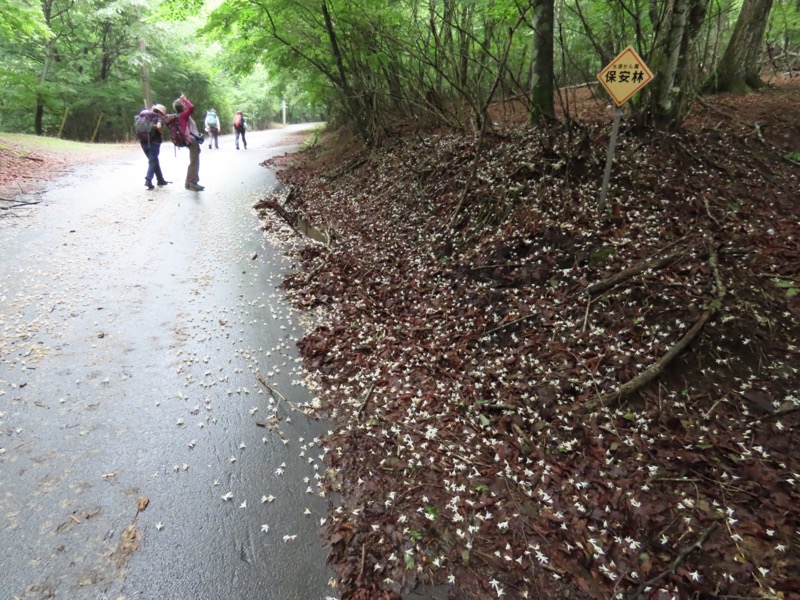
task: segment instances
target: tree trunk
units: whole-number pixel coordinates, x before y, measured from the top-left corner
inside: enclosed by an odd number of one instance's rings
[[[760,77],[760,69],[759,64],[762,51],[763,39],[773,0],[744,0],[744,2],[729,43],[721,60],[702,88],[706,93],[723,92],[745,93],[765,86]]]
[[[371,132],[367,130],[362,109],[363,103],[358,101],[349,83],[349,79],[330,14],[326,2],[322,1],[321,7],[327,32],[338,73],[339,84],[345,97],[346,106],[348,107],[349,115],[363,139],[370,143],[374,142],[374,137]]]
[[[697,91],[694,83],[699,66],[690,60],[689,51],[699,31],[707,10],[709,0],[675,0],[668,13],[659,24],[658,29],[664,24],[663,41],[654,48],[648,61],[648,65],[655,76],[653,82],[643,93],[644,102],[636,106],[636,118],[640,124],[657,126],[663,128],[674,128],[679,126],[687,114]]]
[[[153,105],[152,94],[147,61],[144,57],[146,50],[146,43],[143,37],[139,37],[138,43],[139,49],[142,54],[141,75],[141,79],[143,99],[145,108],[149,108]]]
[[[531,105],[530,122],[534,123],[542,120],[555,120],[554,93],[554,0],[543,0],[536,3],[533,13],[534,42],[533,47],[533,67],[531,93]]]

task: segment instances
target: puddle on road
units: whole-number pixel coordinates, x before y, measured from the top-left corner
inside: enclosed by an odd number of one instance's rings
[[[316,228],[304,220],[298,217],[295,223],[295,228],[298,232],[307,237],[323,243],[327,245],[328,241],[327,235]]]

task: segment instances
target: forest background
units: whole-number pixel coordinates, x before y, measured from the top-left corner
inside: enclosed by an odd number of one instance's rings
[[[151,0],[0,0],[0,46],[4,59],[0,71],[0,130],[105,142],[131,139],[131,115],[144,105],[159,102],[167,105],[182,92],[204,109],[215,107],[225,123],[232,121],[234,110],[243,110],[256,129],[282,119],[285,100],[288,121],[324,121],[349,124],[364,141],[378,142],[399,124],[419,126],[444,125],[469,132],[491,127],[486,114],[493,103],[514,101],[524,106],[533,120],[570,113],[569,99],[562,90],[586,84],[597,90],[596,74],[630,43],[658,77],[627,106],[639,123],[670,127],[681,123],[698,91],[743,91],[760,87],[762,70],[789,71],[799,65],[800,5],[796,0],[546,0],[539,2],[512,0],[351,1]]]

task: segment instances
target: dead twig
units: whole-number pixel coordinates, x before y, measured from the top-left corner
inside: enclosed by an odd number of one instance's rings
[[[715,522],[705,529],[694,543],[680,552],[670,565],[670,568],[640,585],[636,592],[634,593],[633,598],[642,598],[643,591],[652,586],[665,577],[670,574],[674,574],[678,566],[684,561],[687,556],[696,550],[701,550],[702,546],[710,535],[716,528],[719,524]]]
[[[375,384],[375,382],[372,382],[367,393],[358,410],[356,414],[356,418],[360,419],[361,415],[367,404],[372,394]]]
[[[768,414],[758,418],[753,421],[749,423],[749,427],[759,423],[776,419],[784,417],[795,413],[800,412],[800,407],[794,407],[792,408]]]
[[[292,403],[283,395],[266,382],[266,381],[260,373],[261,372],[256,372],[256,378],[270,393],[273,397],[278,399],[278,403],[275,409],[276,413],[280,406],[281,402],[285,402],[289,405],[291,409],[297,411],[297,407]]]
[[[685,253],[684,249],[670,253],[660,259],[649,259],[639,264],[619,272],[604,280],[591,285],[587,288],[587,292],[592,296],[603,292],[647,270],[664,268],[673,264],[681,259]]]
[[[507,327],[511,326],[520,322],[534,318],[539,315],[535,314],[530,314],[513,320],[497,327],[484,333],[483,335],[491,335]]]

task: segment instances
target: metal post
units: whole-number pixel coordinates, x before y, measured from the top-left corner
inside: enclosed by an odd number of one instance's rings
[[[600,200],[599,205],[599,211],[604,213],[607,194],[607,190],[609,182],[614,155],[615,147],[618,135],[622,112],[622,108],[618,107],[615,111],[611,135],[610,139],[604,176],[603,180]]]

